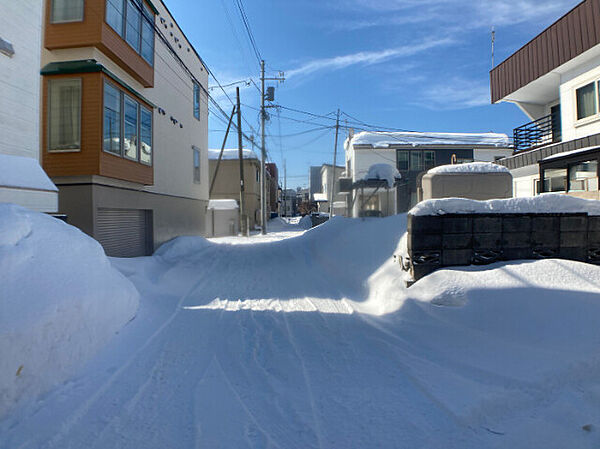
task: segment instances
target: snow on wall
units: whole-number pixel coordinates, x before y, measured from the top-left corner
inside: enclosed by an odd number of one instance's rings
[[[583,199],[561,194],[547,193],[532,197],[526,197],[480,201],[461,198],[452,198],[427,200],[418,204],[408,212],[412,215],[435,215],[471,213],[587,213],[591,215],[600,215],[600,201]]]
[[[362,180],[386,180],[389,188],[393,187],[396,179],[400,179],[401,175],[395,167],[389,164],[383,163],[375,164],[370,166],[367,173]]]
[[[81,364],[93,355],[136,314],[139,298],[136,288],[112,266],[98,243],[77,229],[55,218],[10,204],[0,204],[0,417],[6,414],[16,403],[35,397],[71,376]]]
[[[222,156],[222,160],[235,160],[239,159],[239,149],[225,149]],[[253,151],[249,149],[243,149],[243,159],[258,159],[257,154]],[[218,160],[220,152],[220,149],[208,149],[208,156],[209,160]]]
[[[511,173],[506,167],[496,164],[488,162],[473,162],[471,163],[444,165],[438,166],[428,170],[428,174],[451,174],[455,173],[458,174],[479,173]]]
[[[235,210],[239,208],[237,201],[233,199],[213,199],[209,200],[208,209],[217,210]]]
[[[451,133],[397,132],[362,132],[355,135],[350,142],[351,145],[370,145],[375,148],[386,148],[393,145],[409,145],[413,146],[432,145],[484,145],[500,147],[508,147],[510,144],[510,139],[506,134],[492,133]]]
[[[28,189],[43,190],[57,192],[57,188],[44,171],[37,160],[30,157],[26,157],[2,154],[0,154],[0,186],[9,187],[14,187]]]

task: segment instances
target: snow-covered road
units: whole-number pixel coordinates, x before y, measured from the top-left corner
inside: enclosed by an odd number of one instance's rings
[[[600,268],[572,262],[547,261],[512,263],[485,269],[469,268],[438,271],[406,291],[391,258],[405,229],[405,216],[384,219],[356,220],[339,219],[304,233],[298,227],[278,228],[279,233],[242,239],[214,239],[180,238],[162,247],[154,257],[112,261],[139,289],[142,298],[138,315],[76,376],[37,401],[17,410],[0,424],[0,448],[367,448],[598,447],[600,443]]]

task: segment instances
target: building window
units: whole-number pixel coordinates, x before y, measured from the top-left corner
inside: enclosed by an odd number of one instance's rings
[[[124,93],[108,82],[104,82],[104,97],[103,150],[107,152],[149,165],[152,164],[153,149],[152,122],[152,111]]]
[[[141,144],[140,161],[145,164],[150,165],[152,164],[152,111],[143,106],[140,106],[141,117],[140,124],[140,138]]]
[[[106,22],[121,36],[123,36],[124,10],[124,5],[123,0],[106,0]]]
[[[58,79],[56,80],[49,80],[48,85],[48,151],[59,151],[80,150],[81,118],[81,79]]]
[[[596,83],[594,82],[580,88],[576,90],[577,112],[577,121],[593,115],[597,113],[597,106]]]
[[[104,84],[104,115],[103,150],[118,155],[121,155],[121,96],[119,90],[107,83]]]
[[[200,87],[198,84],[194,83],[193,88],[193,108],[194,106],[193,113],[195,118],[199,120],[200,118]]]
[[[200,162],[200,151],[197,147],[192,147],[193,149],[193,177],[194,183],[198,183],[197,184],[201,183]]]
[[[145,3],[143,6],[143,16],[141,32],[141,56],[151,65],[153,65],[154,59],[154,16],[152,12]]]
[[[59,23],[83,21],[84,7],[84,0],[52,0],[51,11],[51,23]]]
[[[124,105],[124,156],[133,160],[138,160],[138,149],[137,151],[138,143],[138,103],[134,100],[127,96],[125,96]]]
[[[545,169],[544,172],[544,192],[565,192],[567,188],[567,169]]]
[[[568,166],[569,182],[569,191],[598,191],[598,160],[591,160],[589,161],[581,162]]]
[[[127,0],[126,21],[126,40],[139,54],[140,50],[139,46],[140,44],[141,24],[141,20],[140,5],[134,0]]]
[[[426,169],[433,168],[435,165],[435,151],[427,150],[423,151],[424,168]]]
[[[419,151],[413,150],[415,151],[410,151],[410,170],[413,171],[422,171],[423,169],[422,159],[421,156],[421,152]]]
[[[151,65],[153,65],[154,59],[154,14],[147,5],[139,0],[106,0],[106,21],[111,27],[116,32],[125,39],[127,43]]]
[[[405,171],[409,169],[409,152],[405,150],[398,150],[397,153],[397,169],[400,171]]]

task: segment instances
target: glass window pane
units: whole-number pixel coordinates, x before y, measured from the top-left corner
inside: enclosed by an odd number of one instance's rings
[[[426,170],[435,166],[435,151],[424,151],[423,156],[424,154],[424,166]]]
[[[194,83],[193,99],[194,109],[194,116],[196,119],[200,119],[200,89],[198,85]]]
[[[596,100],[595,83],[591,83],[576,90],[577,104],[577,120],[582,119],[592,115],[596,114]]]
[[[71,79],[69,80],[50,80],[48,86],[49,91],[48,98],[49,150],[69,150],[80,149],[80,128],[81,106],[81,79]]]
[[[398,152],[397,150],[397,166],[398,170],[408,170],[409,168],[409,160],[408,151],[403,150],[399,150]]]
[[[423,169],[422,165],[421,152],[416,150],[412,150],[410,153],[410,170],[413,171],[420,171]]]
[[[119,90],[106,82],[104,85],[104,106],[103,139],[103,150],[118,155],[121,155],[121,95]]]
[[[143,19],[142,17],[141,56],[151,65],[153,65],[154,57],[154,29],[153,24],[154,16],[149,17],[145,13]]]
[[[193,155],[194,161],[193,159],[194,165],[194,182],[196,183],[200,183],[200,151],[194,147],[193,151]]]
[[[138,103],[127,96],[125,96],[124,107],[124,153],[127,158],[138,160],[137,144],[138,140],[137,134],[138,130]]]
[[[140,11],[141,6],[137,2],[137,0],[128,0],[127,3],[126,30],[126,40],[136,51],[140,52],[140,20],[141,16]]]
[[[152,113],[153,112],[142,106],[141,109],[140,137],[141,143],[141,147],[140,158],[141,162],[148,164],[152,164]]]
[[[123,36],[123,17],[124,5],[123,0],[106,0],[106,21],[119,35]]]
[[[567,169],[548,169],[544,170],[544,192],[562,192],[566,191]]]
[[[598,160],[592,160],[579,163],[578,164],[569,166],[569,191],[593,191],[597,190],[597,180]]]
[[[64,22],[79,21],[83,21],[84,4],[84,0],[52,0],[51,19],[52,23]]]

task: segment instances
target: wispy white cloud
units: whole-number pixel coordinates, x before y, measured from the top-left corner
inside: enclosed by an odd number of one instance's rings
[[[382,50],[365,52],[359,52],[345,55],[313,60],[306,63],[295,69],[290,70],[286,72],[286,78],[289,79],[296,77],[309,75],[321,71],[331,71],[346,68],[355,65],[363,65],[365,66],[382,63],[393,59],[411,56],[439,47],[447,45],[455,41],[450,38],[443,38],[441,39],[424,41],[418,44],[406,45]]]
[[[413,104],[433,110],[455,110],[487,105],[490,105],[490,95],[488,83],[458,77],[454,77],[437,84],[424,84],[422,89],[414,96],[418,99]]]

